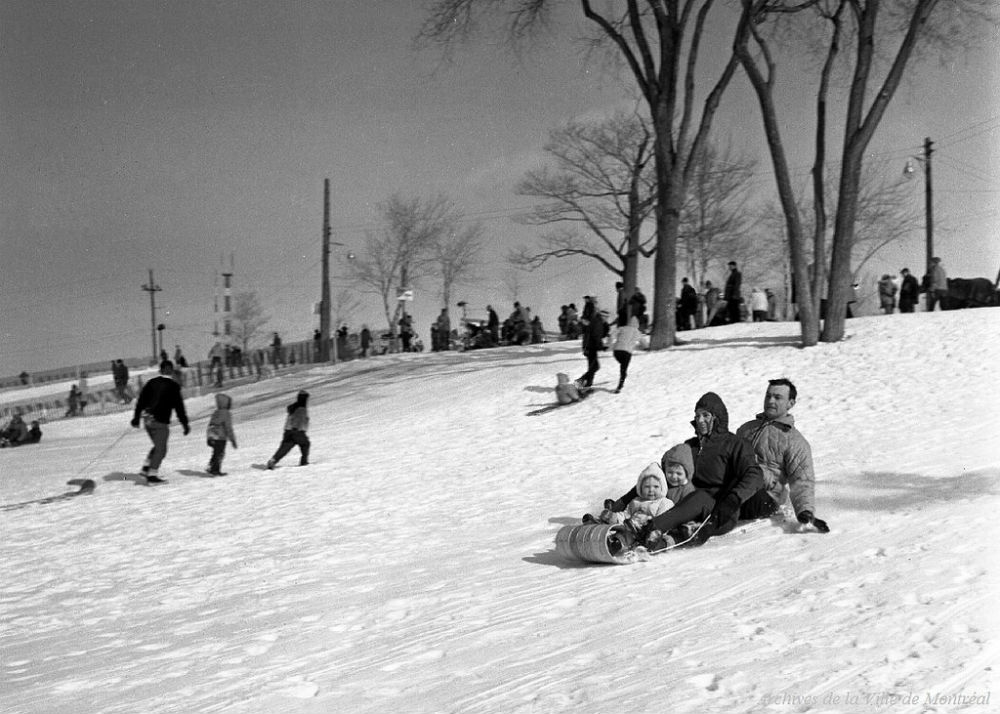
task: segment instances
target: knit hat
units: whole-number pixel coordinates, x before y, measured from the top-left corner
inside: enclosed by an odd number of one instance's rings
[[[636,483],[636,489],[637,493],[641,494],[641,487],[646,478],[651,477],[655,477],[660,483],[663,494],[666,494],[668,487],[664,473],[659,463],[653,461],[640,473]]]
[[[693,478],[695,469],[693,455],[692,451],[689,445],[685,443],[680,443],[669,448],[663,455],[661,459],[662,470],[666,471],[668,465],[673,463],[680,464],[684,469],[689,482]]]
[[[715,392],[707,392],[696,402],[695,409],[703,409],[712,414],[715,418],[714,432],[728,432],[728,411],[722,399]]]
[[[306,399],[310,397],[309,393],[305,390],[300,390],[297,396],[301,399]]]

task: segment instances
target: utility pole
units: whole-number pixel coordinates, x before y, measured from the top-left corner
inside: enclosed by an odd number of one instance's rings
[[[155,302],[155,293],[162,290],[159,286],[154,283],[153,274],[153,270],[149,268],[149,283],[142,286],[142,290],[148,292],[150,297],[151,315],[151,329],[152,351],[153,360],[154,364],[158,362],[157,343],[156,309]]]
[[[925,138],[924,147],[925,193],[926,250],[926,274],[931,275],[933,253],[933,222],[932,177],[931,155],[933,142],[929,138]],[[929,287],[926,296],[928,312],[933,309],[934,301],[933,291]]]
[[[331,236],[330,217],[330,179],[324,179],[324,202],[322,236],[322,278],[320,316],[320,361],[327,362],[331,360],[330,351],[331,304],[330,285],[330,240]],[[334,347],[333,361],[336,362],[336,348]]]

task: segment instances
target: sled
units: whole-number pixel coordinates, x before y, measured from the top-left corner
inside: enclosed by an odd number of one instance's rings
[[[621,525],[597,524],[578,524],[564,526],[557,532],[555,540],[556,552],[567,559],[594,563],[629,564],[636,562],[641,555],[627,546],[626,529]]]

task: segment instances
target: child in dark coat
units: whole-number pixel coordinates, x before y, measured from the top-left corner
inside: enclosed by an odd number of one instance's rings
[[[307,408],[309,393],[303,390],[298,393],[295,403],[288,405],[282,442],[277,450],[267,464],[267,469],[274,469],[277,464],[296,444],[300,450],[300,466],[308,465],[310,442],[306,434],[309,426],[309,418]]]

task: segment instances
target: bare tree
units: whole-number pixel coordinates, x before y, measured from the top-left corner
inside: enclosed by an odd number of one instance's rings
[[[944,47],[946,38],[967,35],[990,16],[990,0],[958,0],[942,3],[931,0],[742,0],[743,12],[733,47],[757,94],[789,238],[793,274],[798,293],[803,345],[812,346],[820,340],[818,302],[823,291],[824,265],[818,265],[810,285],[804,230],[794,196],[774,98],[777,62],[762,25],[800,15],[814,33],[806,47],[820,48],[824,58],[818,79],[816,99],[815,159],[812,171],[814,211],[813,255],[821,259],[826,255],[825,241],[827,218],[825,188],[828,101],[833,78],[839,65],[849,74],[829,275],[828,319],[824,321],[822,339],[835,342],[843,338],[846,307],[852,296],[852,262],[861,207],[861,184],[865,152],[903,77],[906,67],[921,45],[930,48]],[[854,50],[853,56],[840,51],[846,45]]]
[[[652,168],[652,135],[649,123],[637,114],[619,113],[599,123],[571,122],[552,131],[544,149],[555,165],[529,171],[514,189],[517,194],[545,200],[516,220],[529,225],[558,225],[557,229],[542,235],[539,248],[523,246],[509,254],[510,263],[532,269],[539,267],[551,258],[581,256],[593,259],[615,274],[624,282],[626,294],[631,294],[637,283],[638,255],[650,256],[655,246],[655,233],[643,237],[640,230],[654,209],[655,189]]]
[[[696,94],[697,66],[708,16],[715,0],[633,0],[603,4],[601,11],[589,0],[578,0],[584,18],[595,29],[594,47],[608,48],[627,67],[648,107],[654,134],[653,150],[656,181],[656,225],[657,247],[654,266],[653,327],[650,344],[651,350],[672,347],[675,337],[676,247],[681,210],[694,160],[703,147],[723,93],[738,66],[734,56],[729,58],[700,107],[700,117],[694,116],[700,104]],[[480,18],[491,13],[503,12],[511,38],[523,38],[540,25],[559,2],[555,0],[433,0],[420,38],[449,45],[469,35]]]
[[[485,234],[483,225],[479,222],[461,227],[459,214],[452,214],[452,227],[435,241],[431,250],[436,275],[441,281],[441,295],[443,307],[448,308],[450,304],[452,289],[458,285],[469,284],[477,279],[476,267],[480,264],[485,244]]]
[[[405,199],[397,194],[380,205],[384,224],[379,231],[367,234],[363,250],[348,265],[348,276],[363,291],[376,294],[381,298],[389,332],[395,337],[404,301],[398,299],[403,291],[416,287],[422,281],[435,273],[435,247],[445,240],[456,224],[458,215],[450,201],[441,194],[427,199],[415,198]]]
[[[255,291],[238,292],[233,299],[232,322],[233,336],[241,344],[243,352],[247,352],[250,341],[259,334],[262,327],[271,319],[265,315]]]
[[[333,323],[336,326],[344,325],[348,323],[353,315],[361,310],[362,304],[358,296],[356,291],[349,289],[342,289],[333,296],[331,308],[332,308]]]
[[[750,245],[747,237],[756,219],[747,210],[751,188],[749,183],[755,167],[755,161],[733,151],[731,147],[719,149],[710,143],[697,159],[692,170],[688,194],[681,215],[678,246],[687,274],[697,287],[707,276],[711,266],[718,265],[721,269],[730,260],[736,260],[742,265],[746,262],[741,256],[759,253],[759,246]]]

